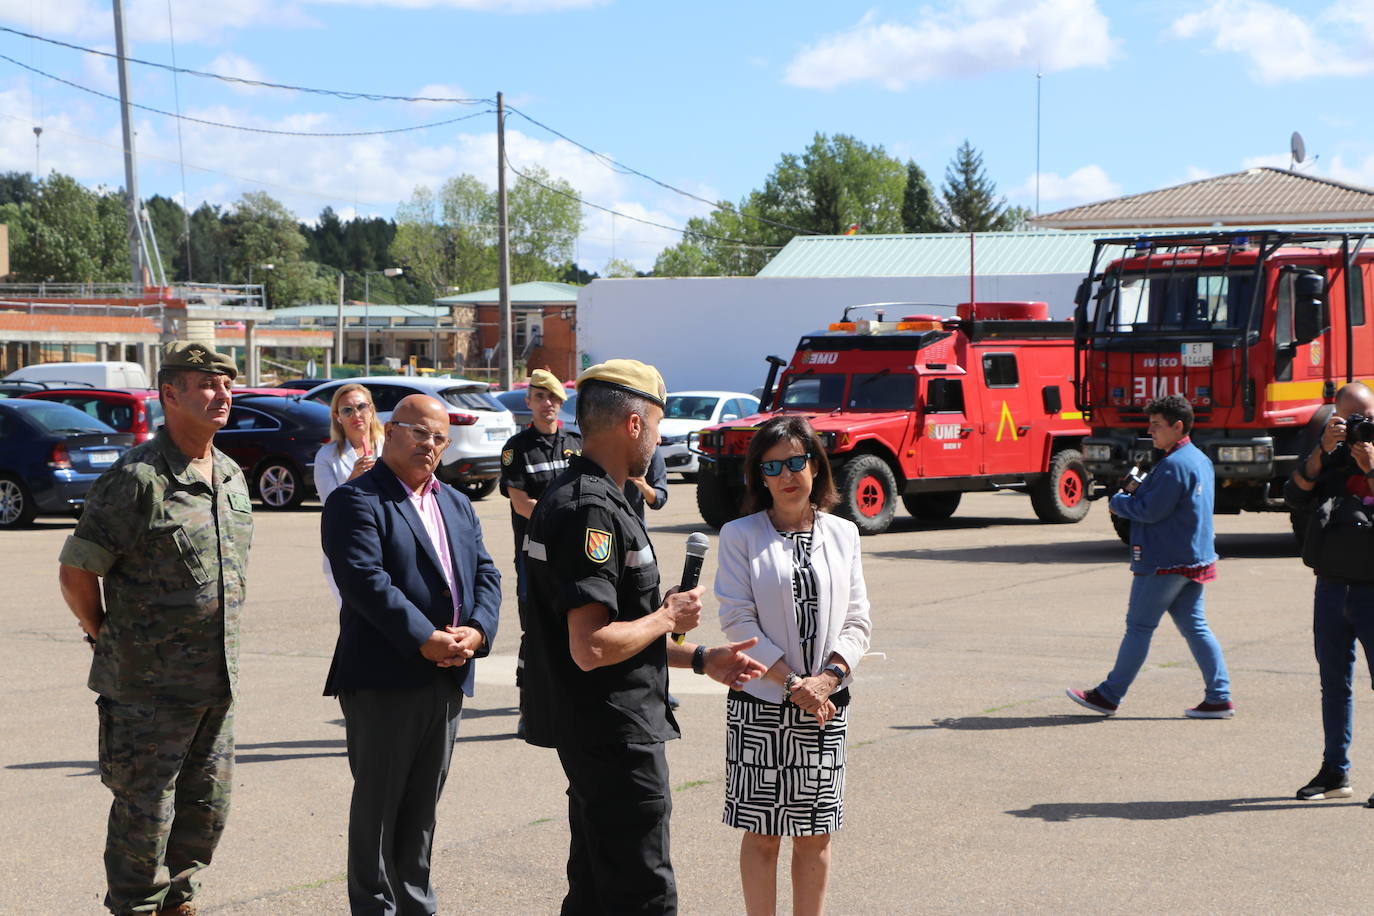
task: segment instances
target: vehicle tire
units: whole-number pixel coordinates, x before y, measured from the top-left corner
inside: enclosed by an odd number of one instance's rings
[[[903,494],[902,502],[909,513],[915,518],[922,521],[943,521],[949,519],[957,511],[962,495],[961,491]]]
[[[1114,514],[1110,514],[1110,520],[1117,535],[1123,544],[1130,545],[1130,520]]]
[[[1062,449],[1052,456],[1048,472],[1043,479],[1032,485],[1029,489],[1033,510],[1041,521],[1058,524],[1078,522],[1086,516],[1090,508],[1090,503],[1087,499],[1089,477],[1080,452],[1074,449]]]
[[[494,492],[499,482],[497,478],[469,480],[458,481],[454,486],[471,501],[480,500]]]
[[[32,522],[37,513],[37,507],[32,495],[19,479],[4,474],[0,479],[0,529],[10,529],[24,527]]]
[[[835,481],[839,496],[836,514],[853,521],[864,535],[881,533],[890,526],[895,510],[897,495],[896,481],[890,468],[880,457],[864,454],[855,457],[844,463],[836,472]]]
[[[698,509],[704,521],[713,528],[718,529],[741,515],[742,490],[731,487],[725,475],[703,465],[697,476],[697,489],[696,494]]]
[[[290,462],[280,459],[270,459],[258,468],[254,478],[254,482],[258,497],[264,508],[273,511],[294,509],[299,506],[304,497],[304,485],[302,473]]]

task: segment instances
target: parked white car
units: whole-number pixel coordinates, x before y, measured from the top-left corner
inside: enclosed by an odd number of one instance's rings
[[[479,499],[496,490],[500,472],[500,455],[503,444],[518,430],[514,418],[492,395],[486,383],[462,378],[431,378],[400,376],[381,376],[331,380],[310,390],[303,397],[328,406],[335,390],[345,384],[358,383],[365,385],[371,393],[379,420],[386,423],[395,407],[404,397],[417,393],[431,396],[445,403],[449,411],[451,442],[442,455],[437,474],[444,482],[452,484],[471,499]]]
[[[694,480],[698,469],[698,456],[688,449],[687,438],[690,433],[719,423],[742,418],[757,413],[759,403],[757,398],[747,393],[722,391],[684,391],[669,393],[666,397],[664,418],[660,425],[660,437],[662,454],[668,471],[682,474],[685,480]]]

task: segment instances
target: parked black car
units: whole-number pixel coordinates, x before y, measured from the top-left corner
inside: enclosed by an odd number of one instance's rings
[[[226,426],[215,435],[215,446],[233,458],[243,469],[252,491],[266,509],[279,510],[295,508],[314,491],[313,472],[314,458],[321,444],[330,438],[330,413],[328,407],[287,394],[280,396],[235,393]]]
[[[300,378],[279,382],[275,387],[288,390],[300,392],[308,391],[330,380],[326,378]]]
[[[0,401],[0,528],[15,528],[29,524],[37,514],[79,513],[91,484],[133,445],[133,435],[121,433],[80,410],[64,404],[46,401],[8,398]]]

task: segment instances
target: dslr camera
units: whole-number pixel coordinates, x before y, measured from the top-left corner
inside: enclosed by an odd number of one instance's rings
[[[1358,413],[1354,413],[1345,418],[1346,442],[1363,443],[1374,442],[1374,419]]]

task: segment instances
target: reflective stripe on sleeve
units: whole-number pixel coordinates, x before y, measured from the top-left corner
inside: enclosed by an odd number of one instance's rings
[[[523,545],[524,552],[530,557],[537,560],[547,562],[547,552],[544,544],[530,540],[527,535]]]
[[[525,470],[527,474],[535,474],[549,471],[562,470],[568,467],[568,463],[566,460],[556,460],[535,464],[525,464]]]
[[[651,545],[646,544],[643,548],[635,551],[627,551],[625,558],[625,566],[630,567],[634,567],[650,565],[654,563],[655,559]]]

